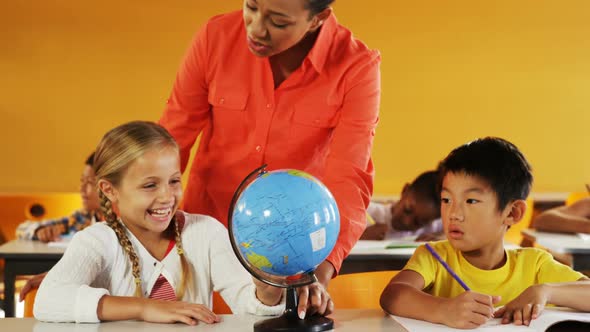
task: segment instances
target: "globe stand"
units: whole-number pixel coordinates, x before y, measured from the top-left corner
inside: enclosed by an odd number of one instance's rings
[[[254,324],[254,331],[257,332],[288,332],[286,331],[317,332],[331,330],[333,329],[333,320],[322,316],[316,315],[309,316],[304,319],[300,319],[297,312],[298,300],[297,293],[295,287],[287,287],[286,294],[286,308],[283,314],[279,317],[260,321]]]

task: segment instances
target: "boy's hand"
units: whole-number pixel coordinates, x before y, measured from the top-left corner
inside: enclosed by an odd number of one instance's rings
[[[144,304],[141,313],[140,318],[146,322],[161,323],[170,323],[181,322],[190,325],[196,325],[200,321],[210,324],[216,323],[221,321],[221,318],[204,305],[177,301],[147,300]]]
[[[502,323],[505,324],[512,322],[516,325],[529,325],[531,320],[537,318],[543,310],[548,300],[548,292],[546,287],[541,284],[537,284],[529,287],[516,298],[494,313],[494,317],[498,318],[502,316]]]
[[[63,226],[59,225],[47,225],[49,226],[44,226],[37,229],[35,232],[36,237],[42,242],[49,242],[54,241],[58,239],[62,233],[63,229]]]
[[[467,291],[449,300],[448,305],[444,306],[444,324],[450,327],[465,329],[470,328],[475,328],[486,323],[489,319],[493,317],[494,309],[493,305],[501,300],[499,296],[491,296],[473,292],[471,291]]]

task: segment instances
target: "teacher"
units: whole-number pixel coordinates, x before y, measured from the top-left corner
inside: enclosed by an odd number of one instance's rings
[[[366,222],[366,210],[372,193],[374,172],[371,151],[378,115],[380,96],[380,55],[353,37],[351,32],[337,22],[330,5],[334,0],[244,0],[242,10],[212,17],[198,32],[182,63],[160,123],[174,136],[180,146],[182,169],[186,168],[191,148],[201,134],[197,153],[190,172],[184,200],[184,211],[210,215],[227,225],[227,215],[232,195],[246,175],[263,164],[268,164],[267,170],[290,168],[303,170],[319,178],[332,192],[337,202],[341,217],[341,229],[335,248],[325,261],[319,265],[316,274],[321,285],[315,284],[300,291],[309,292],[309,300],[321,314],[330,313],[332,304],[325,289],[330,279],[336,275],[344,259],[363,232]]]

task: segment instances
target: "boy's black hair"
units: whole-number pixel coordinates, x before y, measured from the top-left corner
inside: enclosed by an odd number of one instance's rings
[[[94,161],[95,152],[92,152],[88,157],[85,162],[85,165],[91,166],[92,168]]]
[[[498,201],[498,210],[503,210],[509,202],[519,199],[526,199],[529,194],[533,180],[530,165],[524,156],[515,145],[501,138],[495,137],[485,137],[468,143],[453,150],[440,164],[440,177],[441,181],[447,173],[463,173],[480,178],[488,183],[496,194]]]
[[[436,206],[440,206],[440,192],[438,183],[439,179],[439,172],[433,170],[431,171],[427,171],[419,175],[409,186],[409,188],[422,197],[432,202]]]

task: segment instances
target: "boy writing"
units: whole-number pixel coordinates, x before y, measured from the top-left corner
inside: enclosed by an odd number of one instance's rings
[[[521,152],[511,143],[499,138],[488,137],[471,142],[453,150],[441,164],[441,214],[443,221],[443,228],[448,240],[432,243],[433,248],[458,276],[472,290],[466,291],[424,246],[419,247],[404,269],[391,280],[381,295],[381,305],[384,310],[392,314],[439,323],[458,328],[474,328],[483,324],[492,317],[502,317],[502,323],[513,322],[517,325],[527,325],[540,314],[547,303],[590,312],[590,282],[580,273],[554,260],[547,252],[534,248],[504,250],[503,240],[506,230],[521,219],[526,209],[525,199],[529,193],[532,181],[531,168]],[[495,311],[494,306],[504,305]]]

